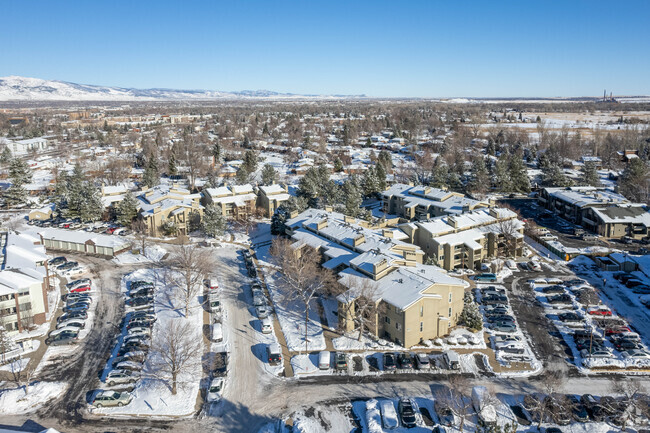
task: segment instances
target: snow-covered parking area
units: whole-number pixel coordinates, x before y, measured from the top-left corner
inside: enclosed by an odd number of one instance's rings
[[[143,415],[162,416],[191,416],[195,410],[202,375],[201,364],[202,350],[195,351],[178,376],[178,389],[176,395],[172,394],[170,377],[156,366],[160,364],[159,352],[152,350],[147,355],[141,377],[136,383],[132,392],[133,400],[127,405],[119,407],[90,408],[91,413],[105,415],[124,415],[139,416]],[[154,295],[154,308],[156,319],[152,332],[152,340],[154,344],[176,325],[189,324],[192,339],[199,342],[203,347],[203,312],[198,296],[190,300],[189,317],[185,317],[185,306],[176,295],[169,269],[140,269],[124,276],[121,283],[121,292],[126,293],[130,282],[139,280],[153,282],[155,286]],[[120,344],[114,349],[108,364],[116,357]],[[104,372],[103,377],[108,373],[109,367]]]

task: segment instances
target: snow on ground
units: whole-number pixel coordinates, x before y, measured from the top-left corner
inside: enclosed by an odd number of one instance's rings
[[[17,388],[7,389],[0,391],[0,414],[8,415],[11,414],[22,414],[32,412],[38,409],[44,404],[57,399],[64,393],[68,386],[66,383],[58,382],[35,382],[30,385],[26,395],[23,387]]]
[[[319,370],[319,352],[314,353],[294,355],[291,359],[291,364],[295,375],[298,376],[307,374],[311,376],[320,375],[327,375],[332,374],[334,370],[331,368]],[[330,367],[333,364],[330,358]],[[331,352],[329,357],[332,358]]]
[[[169,252],[160,245],[147,245],[145,248],[145,255],[140,254],[129,251],[118,255],[112,259],[112,262],[119,265],[143,263],[154,263],[160,261]]]
[[[336,331],[338,328],[338,302],[335,298],[325,297],[321,297],[320,301],[323,307],[328,326],[330,329]]]
[[[191,362],[192,367],[179,374],[179,387],[176,395],[171,395],[171,383],[163,378],[158,378],[160,374],[155,368],[154,352],[150,352],[145,363],[144,371],[145,375],[136,384],[132,394],[134,398],[130,404],[123,407],[91,409],[93,413],[109,414],[169,416],[191,416],[195,411],[196,401],[202,376],[201,365],[202,351],[195,353],[195,359]],[[203,319],[203,310],[199,302],[198,296],[191,300],[189,318],[184,317],[185,309],[183,303],[174,299],[174,286],[170,281],[169,275],[162,269],[140,269],[124,276],[121,285],[122,292],[126,294],[128,281],[147,280],[156,283],[154,308],[155,308],[157,320],[153,328],[152,340],[155,341],[159,334],[166,332],[173,321],[190,321],[195,338],[202,341]],[[116,345],[107,365],[111,364],[120,346]],[[109,367],[102,374],[103,379],[108,372]]]
[[[0,371],[15,372],[21,372],[28,364],[30,359],[31,358],[28,357],[24,358],[16,359],[0,367]]]
[[[361,350],[378,349],[389,349],[387,348],[398,350],[403,348],[390,341],[379,339],[369,338],[371,337],[364,333],[359,341],[359,331],[352,331],[340,337],[334,338],[332,341],[335,349],[341,351],[349,351],[353,350],[357,351]]]
[[[304,306],[293,296],[284,292],[282,287],[276,284],[276,272],[265,272],[265,279],[281,328],[287,343],[288,350],[291,352],[314,351],[324,350],[326,346],[323,330],[320,320],[317,299],[313,299],[310,305],[309,320],[307,328],[307,346],[305,343],[305,331]]]

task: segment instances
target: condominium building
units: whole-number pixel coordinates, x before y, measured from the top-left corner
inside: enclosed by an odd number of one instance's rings
[[[427,221],[417,221],[398,225],[402,231],[408,235],[408,241],[420,247],[424,252],[436,265],[448,270],[458,268],[479,269],[483,260],[489,257],[517,257],[522,255],[524,243],[523,238],[524,223],[517,219],[517,214],[507,208],[483,208],[461,214],[438,217]]]
[[[257,196],[252,185],[251,184],[240,185],[224,186],[216,188],[208,188],[203,191],[206,203],[212,203],[221,208],[222,215],[231,219],[245,218],[253,214],[256,208]]]
[[[401,217],[410,221],[419,220],[427,220],[434,217],[457,214],[480,208],[488,207],[488,203],[475,200],[466,197],[462,194],[425,186],[415,186],[403,184],[395,184],[382,193],[382,209],[384,213]]]
[[[141,191],[137,197],[139,202],[140,214],[147,226],[150,236],[156,237],[165,236],[165,226],[174,226],[178,235],[187,235],[189,232],[189,222],[192,213],[203,214],[203,207],[200,203],[201,194],[191,194],[190,191],[176,184],[162,184],[152,188],[146,188]]]
[[[47,267],[47,257],[45,253],[45,248],[41,243],[39,237],[32,234],[0,233],[0,248],[2,252],[0,274],[0,324],[11,334],[27,330],[33,326],[45,323],[49,312],[47,293],[49,286],[49,275]]]
[[[287,190],[287,186],[275,184],[274,185],[262,186],[259,187],[259,192],[257,202],[257,206],[262,209],[269,217],[273,215],[278,207],[290,199],[290,195]]]
[[[342,294],[338,296],[338,311],[339,323],[344,331],[354,330],[359,301],[372,302],[375,306],[374,311],[366,324],[366,330],[377,336],[407,347],[413,346],[422,341],[445,335],[455,326],[463,307],[464,289],[469,286],[466,281],[451,277],[443,270],[435,266],[422,264],[424,253],[418,246],[401,241],[399,231],[380,227],[371,228],[366,224],[334,212],[312,209],[308,209],[286,222],[286,233],[294,242],[293,247],[299,253],[300,249],[308,245],[318,250],[323,256],[322,266],[335,272],[343,289]]]
[[[650,216],[646,205],[638,203],[632,203],[620,194],[604,188],[586,187],[569,187],[565,188],[545,188],[540,191],[538,200],[543,206],[561,217],[581,226],[606,238],[616,238],[629,237],[639,239],[649,236]]]

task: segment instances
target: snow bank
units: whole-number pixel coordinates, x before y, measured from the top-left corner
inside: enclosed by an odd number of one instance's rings
[[[43,405],[59,398],[65,392],[68,387],[68,383],[58,382],[35,382],[29,386],[28,392],[26,395],[23,387],[19,388],[7,389],[0,392],[0,414],[8,415],[11,414],[22,414],[35,411]]]

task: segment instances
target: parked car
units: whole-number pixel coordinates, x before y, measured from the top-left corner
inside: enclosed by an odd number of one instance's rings
[[[590,419],[587,411],[585,407],[575,395],[567,395],[566,399],[569,407],[572,413],[574,419],[579,422],[586,422]]]
[[[72,312],[87,311],[89,307],[89,303],[75,303],[73,304],[64,306],[62,310],[63,310],[64,313]]]
[[[257,296],[253,298],[253,304],[255,307],[267,305],[266,300],[264,297],[261,297]]]
[[[222,324],[220,323],[213,323],[210,327],[210,339],[215,342],[222,342],[223,340],[223,331]]]
[[[87,300],[92,303],[92,297],[90,293],[86,292],[75,292],[73,293],[69,293],[62,295],[62,300],[66,301],[67,302],[74,300]]]
[[[279,363],[282,362],[282,357],[280,345],[276,343],[272,343],[267,346],[267,356],[269,364],[270,364],[274,365]]]
[[[540,264],[536,261],[530,260],[532,261],[527,262],[527,264],[528,270],[536,272],[540,272],[542,269]]]
[[[269,306],[261,305],[263,306],[257,306],[256,309],[256,313],[259,319],[263,319],[269,317],[271,310]]]
[[[153,296],[139,296],[141,297],[136,297],[129,299],[126,300],[126,304],[133,307],[136,307],[153,304],[154,300]]]
[[[108,373],[104,382],[111,386],[118,384],[132,383],[138,380],[133,374],[132,371],[129,371],[120,369],[116,369],[111,371]]]
[[[572,303],[572,299],[570,295],[566,294],[562,294],[553,296],[547,298],[548,303],[553,304],[570,304]]]
[[[64,271],[72,268],[78,266],[78,262],[74,261],[68,261],[56,267],[57,272],[58,271]]]
[[[447,404],[437,398],[434,402],[434,409],[438,417],[440,424],[451,427],[455,424],[455,417],[453,412]]]
[[[492,273],[481,273],[483,274],[476,275],[474,278],[475,281],[480,282],[496,282],[497,278],[496,274]]]
[[[120,407],[127,405],[131,402],[133,398],[131,394],[125,392],[105,391],[102,390],[97,394],[93,400],[92,405],[98,408],[105,407],[111,407],[115,406]]]
[[[346,353],[341,352],[337,352],[335,356],[336,370],[341,371],[347,371],[348,366]]]
[[[397,363],[398,367],[404,369],[409,368],[413,368],[413,364],[411,356],[407,353],[402,353],[397,354]]]
[[[591,315],[606,316],[612,316],[612,313],[610,309],[604,306],[597,306],[599,307],[592,308],[587,310],[587,313]]]
[[[382,420],[382,424],[385,429],[394,429],[399,427],[399,421],[395,407],[391,400],[381,400],[379,406]]]
[[[414,403],[410,399],[406,398],[401,398],[398,403],[398,410],[402,426],[408,428],[412,428],[416,427],[416,416],[415,412]]]
[[[558,314],[558,318],[563,322],[573,323],[578,322],[582,322],[584,319],[581,315],[573,312],[566,312],[568,313],[564,313]]]
[[[613,358],[613,356],[611,352],[605,348],[601,348],[599,349],[593,349],[591,352],[587,349],[583,349],[581,352],[582,357],[585,358],[602,358],[606,359],[609,358]]]
[[[68,327],[71,328],[76,328],[81,329],[85,328],[85,323],[83,320],[79,319],[68,319],[70,320],[65,320],[61,322],[57,323],[56,328],[59,329],[63,329]]]
[[[131,372],[141,372],[143,368],[143,364],[140,362],[138,362],[130,360],[126,360],[116,364],[115,369],[117,370],[121,370]]]
[[[269,317],[260,320],[261,324],[260,323],[261,328],[261,332],[264,334],[269,334],[273,332],[273,327],[272,322]]]
[[[221,394],[222,394],[225,382],[223,377],[216,377],[211,380],[210,385],[207,390],[206,401],[209,403],[218,402],[221,398]]]
[[[633,350],[628,350],[622,353],[621,356],[627,359],[650,359],[650,355],[647,351],[636,349],[631,349]]]
[[[418,369],[429,369],[431,364],[430,363],[429,356],[424,353],[417,353],[415,357],[415,362],[417,370]]]
[[[395,370],[397,366],[395,354],[393,353],[384,353],[383,358],[383,364],[384,370],[392,371]]]
[[[77,286],[69,290],[70,293],[76,293],[87,292],[91,290],[91,286],[89,285],[79,285],[81,286]]]
[[[67,332],[65,333],[61,333],[52,337],[48,337],[45,341],[46,344],[55,346],[56,345],[75,344],[78,340],[78,332]]]
[[[67,260],[65,257],[61,256],[50,259],[48,262],[48,265],[52,266],[57,267],[67,262]]]
[[[91,285],[92,282],[90,278],[81,278],[83,279],[78,279],[73,281],[66,284],[66,287],[69,289],[79,285]]]
[[[318,365],[320,370],[329,370],[330,368],[330,360],[331,356],[329,351],[324,350],[319,353],[318,361]]]
[[[146,356],[145,352],[139,351],[132,352],[128,352],[123,355],[116,357],[113,361],[111,365],[114,368],[121,363],[126,361],[130,361],[136,363],[141,363],[145,361]]]
[[[88,311],[84,310],[82,311],[78,311],[65,313],[57,318],[57,324],[65,321],[73,319],[86,320],[88,316],[87,317],[87,312]]]

